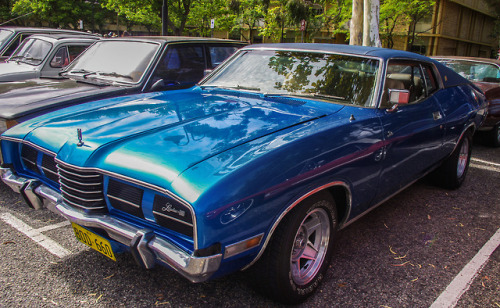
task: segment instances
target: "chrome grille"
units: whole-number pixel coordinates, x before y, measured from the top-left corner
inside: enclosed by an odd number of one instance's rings
[[[145,218],[142,209],[142,200],[144,191],[137,187],[112,179],[110,179],[108,184],[107,191],[107,196],[112,207],[128,213],[141,218]]]
[[[57,164],[57,166],[59,177],[59,181],[61,188],[61,192],[63,199],[67,204],[80,208],[88,210],[101,210],[106,209],[106,207],[103,195],[103,176],[97,172],[78,169],[65,165]]]
[[[42,163],[41,167],[44,174],[48,179],[52,181],[57,183],[59,178],[57,168],[54,157],[44,154],[43,153],[42,159]]]
[[[39,174],[40,173],[38,169],[37,164],[38,151],[32,147],[24,144],[22,145],[21,154],[21,158],[24,165],[27,169]]]

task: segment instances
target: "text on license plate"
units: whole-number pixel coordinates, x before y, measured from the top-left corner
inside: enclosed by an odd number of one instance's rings
[[[113,252],[109,241],[94,233],[72,222],[72,226],[75,233],[76,238],[81,242],[85,244],[115,261],[116,259]]]

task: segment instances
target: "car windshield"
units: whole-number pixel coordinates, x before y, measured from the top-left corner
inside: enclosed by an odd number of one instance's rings
[[[473,61],[451,60],[440,60],[447,66],[453,70],[469,80],[479,82],[493,82],[500,83],[500,68],[494,64],[477,62]]]
[[[375,87],[379,65],[379,61],[376,59],[344,55],[314,52],[292,51],[246,50],[241,52],[221,70],[213,76],[203,82],[202,87],[217,87],[239,89],[255,91],[268,95],[287,96],[299,96],[314,97],[318,99],[362,106],[370,106]]]
[[[8,42],[10,37],[12,36],[13,32],[9,30],[1,29],[0,30],[0,49]]]
[[[83,78],[102,79],[131,83],[137,83],[142,77],[147,68],[160,48],[160,44],[146,42],[132,41],[107,40],[98,42],[89,48],[66,69],[67,74],[71,76],[78,76]]]
[[[52,48],[52,44],[48,42],[38,39],[28,38],[19,46],[9,59],[9,61],[23,62],[24,63],[36,66],[42,63],[45,58]]]

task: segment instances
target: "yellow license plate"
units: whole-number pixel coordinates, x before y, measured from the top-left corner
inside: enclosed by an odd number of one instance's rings
[[[72,226],[75,233],[76,238],[81,242],[106,256],[115,261],[116,259],[113,252],[109,241],[94,233],[72,222]]]

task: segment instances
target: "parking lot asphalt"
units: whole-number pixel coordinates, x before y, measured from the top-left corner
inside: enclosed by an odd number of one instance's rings
[[[330,268],[323,283],[315,294],[299,306],[306,307],[431,307],[447,289],[456,297],[456,307],[500,307],[500,250],[494,236],[500,227],[500,150],[475,144],[468,176],[461,189],[450,191],[432,186],[424,180],[419,181],[338,233]],[[2,183],[0,187],[0,307],[54,307],[58,306],[79,307],[208,307],[260,307],[279,306],[253,291],[247,282],[247,275],[243,272],[200,284],[192,284],[174,272],[160,266],[148,271],[139,268],[129,254],[117,255],[117,263],[92,250],[76,240],[71,226],[58,216],[45,210],[37,211],[28,208],[19,196]],[[480,256],[491,246],[485,262],[477,265]],[[479,267],[472,272],[473,277],[468,281],[464,269]],[[466,284],[465,289],[456,286],[457,281]]]

